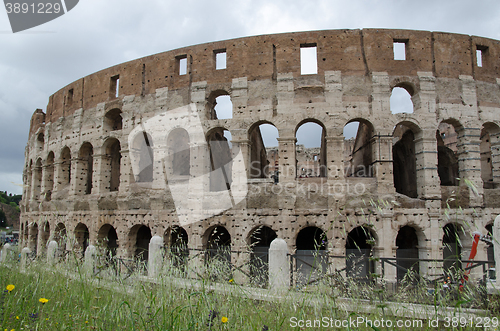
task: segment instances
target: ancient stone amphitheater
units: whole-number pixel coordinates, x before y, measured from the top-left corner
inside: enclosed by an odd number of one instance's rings
[[[429,278],[458,267],[469,255],[472,231],[491,232],[493,221],[500,211],[500,42],[480,37],[428,31],[365,29],[316,31],[257,36],[191,46],[141,58],[93,73],[66,86],[50,96],[45,113],[38,108],[32,116],[24,169],[24,187],[20,228],[22,245],[42,256],[49,241],[56,241],[60,248],[83,254],[88,245],[102,246],[118,257],[148,260],[148,244],[153,236],[162,238],[166,249],[181,248],[186,255],[216,256],[213,252],[226,246],[225,260],[233,266],[234,279],[243,280],[250,275],[240,266],[252,264],[259,255],[265,263],[269,243],[276,237],[286,240],[295,268],[321,254],[322,268],[339,269],[345,276],[362,277],[378,271],[390,282],[404,276],[403,269],[388,265],[381,269],[379,258],[419,258],[418,262],[398,261],[399,265]],[[391,109],[391,93],[399,87],[406,91],[413,107],[403,113]],[[302,147],[296,136],[302,125],[309,125],[308,134],[321,137],[314,150]],[[266,125],[277,131],[277,147],[267,146],[261,129]],[[477,260],[493,260],[492,247],[480,242]],[[233,110],[222,115],[215,104],[223,97],[229,95]],[[355,139],[345,139],[344,129],[355,122]],[[428,261],[446,259],[441,265]]]

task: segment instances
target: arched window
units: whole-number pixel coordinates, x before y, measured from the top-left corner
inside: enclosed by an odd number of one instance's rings
[[[457,146],[458,136],[457,138],[456,128],[451,123],[442,122],[439,126],[436,134],[438,154],[438,172],[440,179],[441,186],[459,186],[459,169],[457,152],[458,152]]]
[[[148,261],[149,255],[149,244],[152,237],[150,227],[143,225],[134,225],[130,231],[128,237],[130,250],[129,253],[132,257],[138,260],[143,262]]]
[[[120,143],[117,139],[111,138],[105,142],[105,158],[103,159],[104,163],[103,167],[105,176],[109,178],[109,187],[106,188],[111,192],[118,191],[120,185],[121,153],[121,148]]]
[[[54,185],[54,173],[55,169],[54,164],[54,154],[51,150],[47,158],[46,164],[45,179],[45,190],[44,194],[45,200],[50,201]]]
[[[461,261],[462,245],[459,234],[459,228],[454,224],[448,223],[443,229],[444,233],[442,241],[443,245],[443,270],[446,275],[452,277],[452,278],[457,276],[457,272],[462,269]]]
[[[38,230],[39,232],[38,225],[35,223],[34,222],[30,228],[29,226],[29,243],[28,247],[31,251],[33,254],[37,255],[38,243]]]
[[[61,166],[61,170],[60,175],[58,178],[59,182],[63,187],[70,183],[71,181],[71,153],[69,148],[68,147],[64,147],[61,153],[61,160],[60,158]]]
[[[405,276],[409,273],[410,279],[416,279],[411,274],[419,274],[419,264],[418,239],[416,229],[410,226],[404,226],[398,230],[398,234],[396,238],[396,247],[397,245],[396,255],[397,259],[405,259],[403,260],[398,260],[397,265],[405,269],[405,270],[397,268],[397,277],[398,281],[403,280]]]
[[[345,162],[345,171],[347,177],[373,177],[374,173],[373,168],[373,155],[372,148],[374,131],[372,124],[365,120],[353,120],[346,124],[343,132],[344,136]]]
[[[75,227],[74,235],[76,241],[74,249],[75,253],[79,255],[81,257],[83,257],[87,248],[89,244],[89,232],[88,228],[85,224],[81,223],[77,223],[79,224]]]
[[[91,194],[93,185],[92,181],[93,175],[93,146],[89,143],[84,143],[80,149],[79,153],[78,172],[81,175],[78,177],[77,188],[77,192],[85,194]]]
[[[297,178],[317,177],[326,177],[327,172],[326,169],[326,132],[323,125],[312,121],[306,121],[297,128],[296,135],[297,140],[296,147]]]
[[[110,131],[121,130],[123,125],[122,123],[123,121],[121,113],[122,113],[120,109],[116,109],[109,110],[106,114],[104,118],[104,130],[106,131]]]
[[[106,250],[106,254],[110,256],[115,256],[117,251],[118,245],[118,237],[115,229],[112,225],[108,224],[105,224],[99,229],[98,234],[98,239],[102,245],[103,245]]]
[[[132,148],[132,152],[135,156],[131,160],[136,163],[134,168],[134,174],[136,182],[153,182],[154,153],[153,146],[153,141],[151,136],[145,132],[140,132],[134,139]]]
[[[169,254],[169,259],[173,266],[184,272],[186,271],[187,263],[189,255],[188,244],[188,234],[182,227],[178,226],[173,226],[168,228],[164,235],[164,239],[165,247],[167,250],[167,254]]]
[[[249,132],[249,137],[251,150],[250,155],[250,178],[268,178],[271,176],[276,176],[278,161],[278,130],[271,124],[263,123],[265,124],[255,125]]]
[[[42,174],[42,161],[40,157],[36,162],[35,169],[33,175],[34,176],[33,195],[34,200],[38,200],[40,197],[41,190]]]
[[[67,236],[66,229],[65,225],[62,223],[58,223],[54,231],[54,239],[58,244],[58,250],[62,252],[66,251]]]
[[[216,226],[208,230],[206,245],[207,250],[206,253],[206,264],[208,272],[211,278],[222,280],[228,280],[232,278],[231,257],[231,236],[224,226]]]
[[[414,113],[414,106],[411,97],[410,93],[403,87],[394,87],[391,93],[390,102],[390,108],[392,114],[403,113]]]
[[[409,127],[404,124],[397,124],[393,132],[394,142],[392,150],[393,154],[393,171],[394,185],[397,193],[403,194],[412,198],[417,198],[418,194],[417,187],[416,162],[415,145],[415,136],[413,131]]]
[[[211,171],[210,176],[210,191],[216,192],[219,191],[229,190],[232,182],[232,152],[231,135],[229,131],[222,128],[216,128],[207,135],[207,139],[210,155],[210,167]]]
[[[229,93],[223,90],[217,90],[212,92],[208,99],[207,104],[207,109],[208,119],[214,120],[219,119],[233,119],[233,108],[231,99]]]
[[[328,264],[327,257],[327,238],[325,233],[319,227],[310,226],[301,230],[298,234],[296,240],[296,260],[295,267],[297,278],[297,282],[300,284],[307,284],[322,276],[322,275],[326,270]]]
[[[275,231],[266,226],[259,226],[250,233],[249,240],[249,244],[251,248],[250,263],[250,268],[251,282],[259,286],[264,286],[268,283],[269,260],[269,256],[268,258],[270,244],[277,236]]]

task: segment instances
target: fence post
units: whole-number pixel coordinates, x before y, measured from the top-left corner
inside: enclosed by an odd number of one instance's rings
[[[290,286],[290,267],[289,262],[287,257],[288,249],[286,241],[280,238],[276,238],[271,242],[269,250],[269,289],[275,291],[282,291],[287,290]]]
[[[495,266],[496,274],[496,279],[497,285],[500,281],[500,215],[495,218],[493,229],[493,233],[494,255],[494,261],[496,262]]]
[[[84,256],[84,273],[88,275],[88,276],[92,276],[94,273],[95,268],[96,264],[96,256],[97,250],[96,252],[96,247],[92,245],[90,245],[86,248]]]
[[[22,249],[21,254],[21,263],[20,270],[21,272],[25,272],[28,261],[29,255],[31,254],[31,250],[27,247],[26,247]]]
[[[162,252],[162,248],[164,244],[163,242],[163,238],[156,235],[151,238],[149,245],[148,269],[148,277],[153,278],[158,277],[160,272],[162,268],[163,257]]]
[[[58,247],[58,245],[56,241],[50,241],[48,246],[47,253],[47,261],[48,265],[54,265],[56,260],[56,254]]]

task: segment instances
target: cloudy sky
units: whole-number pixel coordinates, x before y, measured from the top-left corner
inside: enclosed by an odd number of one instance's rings
[[[45,111],[49,96],[69,83],[89,74],[113,65],[152,54],[194,44],[253,35],[310,30],[356,28],[396,28],[452,32],[500,39],[500,1],[488,0],[473,2],[460,0],[446,1],[367,0],[363,1],[311,0],[304,1],[286,0],[234,0],[230,1],[168,0],[81,0],[75,8],[63,16],[48,23],[13,35],[5,9],[0,10],[0,190],[21,194],[22,171],[30,118],[35,108],[41,108]]]

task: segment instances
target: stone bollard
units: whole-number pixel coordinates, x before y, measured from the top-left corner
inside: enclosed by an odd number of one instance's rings
[[[496,271],[496,281],[497,287],[499,283],[500,285],[500,215],[495,218],[495,219],[492,231],[493,236],[492,241],[493,239],[494,251],[494,261],[496,261],[495,269]]]
[[[149,245],[148,269],[148,277],[153,278],[157,278],[159,275],[162,268],[163,260],[162,248],[164,244],[163,242],[163,238],[155,235],[151,239]]]
[[[84,273],[88,276],[93,276],[96,264],[96,260],[97,252],[96,247],[92,245],[90,245],[86,248],[84,256],[84,269],[83,267]]]
[[[7,244],[4,245],[0,253],[0,263],[4,263],[7,261],[8,257],[8,256],[11,252],[11,248],[12,249],[11,245],[7,243]]]
[[[290,286],[290,269],[289,262],[287,257],[288,249],[286,241],[280,238],[275,238],[271,243],[269,250],[269,289],[276,292],[288,290]]]
[[[29,257],[31,254],[31,250],[27,247],[26,247],[22,249],[21,254],[21,262],[20,271],[25,273],[29,258]]]
[[[50,241],[47,250],[47,262],[50,267],[56,263],[56,255],[58,247],[58,243],[55,241]]]

